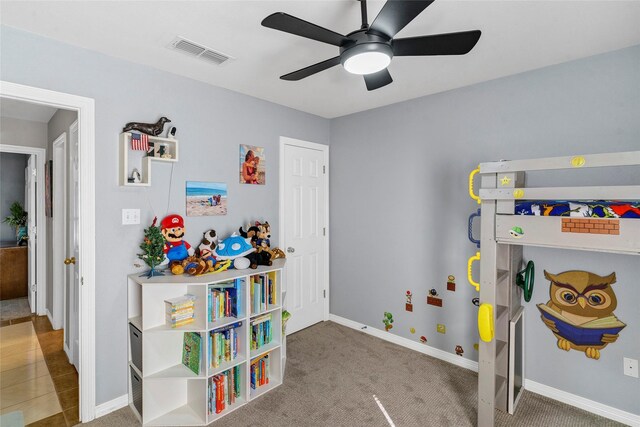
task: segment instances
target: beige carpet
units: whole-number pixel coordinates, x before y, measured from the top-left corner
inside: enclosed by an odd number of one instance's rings
[[[288,356],[285,380],[283,385],[214,423],[215,427],[268,426],[390,426],[372,396],[377,396],[396,426],[472,426],[476,424],[477,392],[477,374],[447,363],[331,322],[324,322],[288,337]],[[618,426],[619,424],[536,394],[525,392],[514,417],[497,412],[496,426],[550,427],[555,426]],[[88,424],[98,426],[118,426],[137,425],[137,419],[127,407]]]

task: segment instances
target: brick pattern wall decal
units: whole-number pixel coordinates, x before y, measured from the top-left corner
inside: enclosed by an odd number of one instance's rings
[[[577,233],[599,234],[618,235],[620,234],[619,223],[619,219],[599,219],[577,218],[562,218],[562,232]]]

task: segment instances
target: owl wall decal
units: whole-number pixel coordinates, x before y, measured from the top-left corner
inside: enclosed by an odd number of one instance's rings
[[[550,282],[550,300],[545,304],[537,304],[542,315],[541,319],[557,338],[557,346],[561,349],[567,351],[571,349],[584,352],[588,358],[600,359],[600,350],[617,340],[619,333],[626,325],[617,319],[613,312],[617,306],[617,300],[611,285],[616,282],[615,272],[603,277],[590,272],[573,270],[554,275],[544,270],[544,275]]]

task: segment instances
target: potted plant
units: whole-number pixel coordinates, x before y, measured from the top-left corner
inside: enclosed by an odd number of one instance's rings
[[[5,223],[16,229],[16,236],[18,245],[25,243],[28,238],[27,229],[27,221],[28,215],[20,203],[16,201],[10,207],[10,215],[6,217],[2,222]]]

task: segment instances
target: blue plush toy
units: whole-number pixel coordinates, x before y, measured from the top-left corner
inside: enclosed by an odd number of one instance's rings
[[[233,234],[219,242],[213,253],[216,260],[220,261],[231,260],[233,263],[233,267],[237,269],[245,269],[250,266],[254,268],[251,262],[247,261],[247,256],[253,253],[256,249],[251,244],[251,238],[244,238],[233,232]]]

